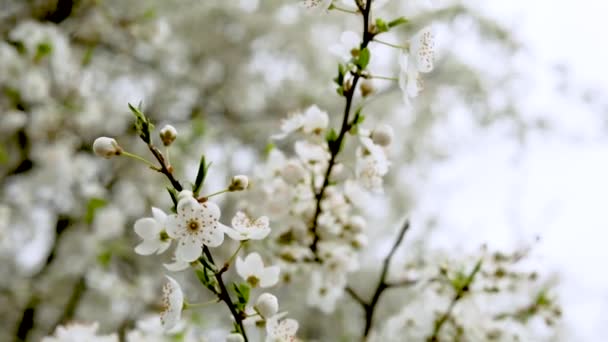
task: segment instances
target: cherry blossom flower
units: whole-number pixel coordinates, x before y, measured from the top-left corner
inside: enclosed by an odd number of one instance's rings
[[[267,333],[266,342],[290,342],[295,341],[296,335],[299,325],[297,321],[293,319],[288,319],[280,320],[288,313],[284,312],[276,315],[268,319],[266,325],[266,331]]]
[[[319,14],[324,13],[328,11],[333,1],[334,0],[304,0],[302,4],[308,10],[312,13],[317,14]]]
[[[119,340],[117,334],[98,336],[97,332],[99,325],[97,322],[90,324],[71,323],[65,326],[59,326],[57,327],[53,336],[44,337],[41,342],[80,342],[84,341],[91,342],[118,342]]]
[[[142,255],[149,255],[154,253],[161,254],[169,248],[171,241],[165,230],[165,224],[167,216],[163,211],[157,208],[153,207],[152,210],[153,217],[139,218],[134,225],[134,229],[138,236],[140,236],[143,240],[140,244],[135,247],[135,253]]]
[[[329,48],[329,52],[334,55],[346,61],[350,60],[354,57],[353,54],[354,51],[358,51],[361,40],[360,35],[352,31],[344,31],[340,37],[340,42],[332,45]]]
[[[281,133],[276,134],[271,136],[272,139],[280,140],[285,138],[293,132],[301,131],[306,134],[310,134],[319,136],[327,127],[329,123],[329,117],[327,113],[314,104],[306,109],[303,113],[292,114],[287,118],[282,120],[281,125]]]
[[[369,190],[380,193],[382,190],[383,181],[382,177],[387,174],[390,163],[382,147],[374,143],[370,137],[360,137],[361,146],[358,150],[358,156],[356,166],[356,171],[357,177],[363,186]]]
[[[404,101],[409,105],[409,99],[416,97],[423,88],[422,81],[420,78],[420,73],[427,73],[432,71],[434,67],[434,35],[432,27],[426,27],[414,35],[409,44],[409,52],[404,52],[402,57],[399,61],[400,65],[399,85],[404,97]]]
[[[177,209],[177,214],[172,215],[167,217],[166,224],[167,232],[170,237],[178,240],[178,245],[176,251],[176,256],[177,260],[190,262],[195,260],[202,254],[202,246],[216,247],[222,244],[224,237],[224,229],[222,224],[218,221],[221,213],[219,208],[215,203],[211,202],[200,203],[192,197],[185,196],[178,202]]]
[[[273,286],[278,282],[280,270],[279,266],[274,266],[264,267],[264,265],[261,257],[258,253],[252,252],[244,260],[237,256],[236,265],[236,270],[238,274],[254,288],[259,287],[267,288]]]
[[[313,271],[311,274],[311,281],[307,298],[307,304],[312,307],[316,307],[321,311],[326,314],[332,313],[335,309],[336,303],[344,294],[344,283],[335,284],[326,277],[319,271]]]
[[[164,276],[169,280],[162,288],[163,295],[162,300],[163,309],[160,315],[161,323],[166,332],[172,330],[180,320],[184,301],[183,293],[179,284],[172,278],[168,276]]]
[[[253,221],[243,212],[237,212],[232,221],[232,227],[226,227],[225,232],[229,237],[235,240],[260,240],[265,238],[270,232],[269,221],[267,216],[263,216]]]

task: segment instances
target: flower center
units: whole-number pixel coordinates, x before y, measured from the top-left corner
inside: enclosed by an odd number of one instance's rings
[[[200,226],[200,223],[196,220],[192,219],[187,222],[187,228],[191,231],[195,231],[199,230]]]
[[[246,281],[254,288],[258,286],[260,282],[259,278],[258,278],[255,276],[252,275],[248,277]]]

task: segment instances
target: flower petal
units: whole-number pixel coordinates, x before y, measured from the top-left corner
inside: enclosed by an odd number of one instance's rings
[[[137,234],[141,237],[146,240],[153,239],[159,234],[161,229],[157,222],[153,218],[147,217],[145,218],[141,218],[136,221],[134,225],[134,229]]]
[[[167,270],[175,272],[184,270],[188,268],[190,264],[188,262],[176,260],[172,263],[168,264],[164,263],[163,265]]]
[[[202,246],[201,241],[193,237],[191,238],[185,238],[180,240],[177,247],[176,252],[176,256],[178,260],[190,262],[194,261],[199,258],[202,253]]]
[[[134,248],[135,252],[140,255],[150,255],[152,254],[158,249],[159,245],[157,241],[151,240],[144,240]]]
[[[182,225],[182,220],[179,219],[177,215],[173,214],[167,217],[165,221],[165,226],[167,234],[172,238],[178,238],[181,230],[179,225]]]
[[[247,234],[243,233],[245,232],[240,232],[230,227],[224,225],[220,225],[224,233],[234,240],[239,241],[246,240],[248,239]]]
[[[200,207],[200,203],[198,203],[198,201],[192,197],[185,197],[179,200],[177,207],[177,212],[178,216],[182,216],[191,217],[193,212]]]
[[[171,241],[160,241],[159,243],[159,247],[157,252],[155,253],[157,254],[161,254],[167,250],[170,246],[171,245]]]
[[[255,273],[257,273],[264,269],[264,264],[262,259],[260,255],[256,252],[251,252],[245,259],[245,264],[247,269]]]
[[[162,226],[164,225],[164,222],[167,216],[168,215],[161,210],[161,209],[154,207],[152,207],[152,214],[154,219]]]
[[[246,280],[249,275],[249,273],[245,262],[241,257],[237,257],[235,265],[236,267],[237,274]]]
[[[280,267],[278,266],[272,266],[265,268],[261,273],[261,275],[260,286],[265,288],[273,286],[277,284],[279,279]]]
[[[161,323],[166,331],[171,330],[178,323],[181,318],[181,314],[183,306],[183,293],[178,283],[173,278],[166,276],[168,282],[163,287],[163,296],[162,300],[164,308],[160,315]]]

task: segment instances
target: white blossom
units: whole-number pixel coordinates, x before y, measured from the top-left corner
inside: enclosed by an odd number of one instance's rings
[[[267,332],[266,342],[291,342],[295,341],[296,337],[296,333],[299,327],[299,325],[297,321],[293,319],[286,319],[280,320],[288,313],[284,312],[276,315],[268,319],[266,323],[266,334]]]
[[[160,315],[161,323],[166,332],[173,329],[181,319],[181,315],[184,301],[183,293],[179,284],[172,278],[168,276],[164,276],[169,280],[162,288],[163,295],[162,296],[162,301],[163,309]]]
[[[273,286],[278,282],[280,270],[279,266],[273,266],[265,267],[261,257],[258,253],[252,252],[244,260],[237,256],[236,265],[236,270],[238,274],[254,288],[259,287],[267,288]]]
[[[53,336],[46,337],[42,338],[42,342],[118,342],[119,340],[117,334],[114,334],[102,336],[97,335],[97,331],[99,326],[97,322],[90,324],[73,323],[63,326],[59,326],[56,328]]]
[[[306,109],[303,113],[299,113],[291,114],[288,118],[281,120],[281,133],[276,134],[271,136],[271,138],[279,140],[285,138],[292,133],[299,131],[303,132],[304,134],[315,135],[319,136],[327,127],[329,123],[329,117],[327,113],[314,104]]]
[[[329,52],[345,61],[350,61],[353,57],[353,52],[359,49],[361,41],[360,35],[352,31],[344,31],[340,37],[340,42],[332,45],[329,48]]]
[[[177,240],[176,256],[178,260],[191,262],[197,259],[202,253],[202,246],[216,247],[222,244],[224,238],[223,225],[218,221],[221,213],[218,206],[212,202],[199,203],[195,198],[186,196],[179,201],[177,207],[177,214],[168,216],[166,222],[166,227],[168,235]]]
[[[366,189],[376,192],[382,192],[383,177],[388,171],[390,163],[382,147],[373,143],[371,139],[367,137],[360,137],[361,145],[358,151],[356,169],[357,178]]]
[[[171,241],[165,230],[165,226],[167,215],[160,209],[153,207],[152,210],[153,217],[139,218],[134,225],[134,229],[137,235],[143,239],[143,241],[135,247],[135,253],[142,255],[149,255],[154,253],[161,254],[169,248]]]
[[[307,304],[312,307],[316,307],[321,311],[326,314],[332,313],[335,309],[336,303],[344,294],[344,283],[335,284],[326,277],[319,271],[313,271],[311,274],[311,280],[307,298]]]
[[[270,232],[269,222],[268,217],[262,216],[255,220],[251,220],[245,213],[238,211],[232,220],[232,227],[226,227],[225,232],[229,237],[235,240],[260,240],[265,238]]]
[[[241,334],[237,333],[232,333],[227,336],[225,341],[228,342],[243,342],[245,341],[243,336]]]
[[[312,13],[317,14],[325,13],[330,7],[333,1],[334,0],[303,0],[302,5],[308,10]]]
[[[399,85],[404,97],[404,101],[409,104],[409,99],[417,96],[419,92],[423,89],[422,81],[420,78],[420,73],[427,73],[432,71],[434,67],[434,33],[432,27],[425,27],[413,36],[409,43],[409,52],[404,51],[399,61],[400,65]]]

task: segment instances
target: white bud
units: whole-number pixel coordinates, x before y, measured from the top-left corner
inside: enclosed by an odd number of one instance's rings
[[[373,142],[378,145],[387,147],[386,146],[390,145],[393,139],[393,129],[389,125],[383,124],[378,127],[372,132],[371,137]]]
[[[123,151],[121,147],[120,147],[115,139],[107,137],[99,137],[94,141],[93,146],[93,150],[95,154],[101,157],[108,159],[116,155],[120,155]]]
[[[348,227],[354,232],[360,232],[364,230],[366,226],[366,222],[364,218],[360,216],[352,216],[350,220]]]
[[[362,233],[357,233],[352,239],[351,243],[354,248],[359,249],[365,248],[368,244],[369,241],[367,235],[366,235]]]
[[[304,179],[306,172],[299,162],[293,161],[288,161],[282,169],[281,174],[284,180],[289,184],[293,185],[298,183]]]
[[[179,192],[178,197],[177,195],[178,200],[181,200],[187,197],[192,197],[194,196],[192,191],[188,190],[183,190]]]
[[[237,175],[232,178],[231,183],[229,187],[229,191],[241,191],[247,189],[249,182],[248,177],[244,175]]]
[[[171,125],[166,125],[161,129],[159,134],[162,142],[163,142],[164,146],[168,146],[171,145],[176,138],[177,136],[177,130]]]
[[[230,333],[226,338],[226,342],[244,342],[244,338],[241,334],[235,333]]]
[[[262,317],[267,318],[274,316],[278,311],[279,304],[278,303],[278,299],[273,295],[269,293],[262,293],[258,298],[254,307],[255,309]]]

